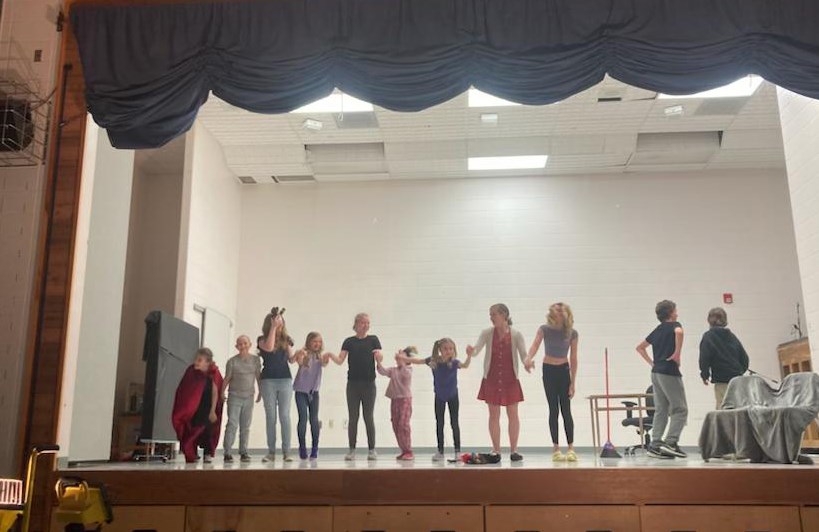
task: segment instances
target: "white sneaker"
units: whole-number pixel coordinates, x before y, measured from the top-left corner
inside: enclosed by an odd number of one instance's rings
[[[286,462],[293,462],[293,460],[292,456],[288,454],[284,454],[283,457],[283,461]]]
[[[275,460],[275,453],[269,453],[262,458],[262,462],[266,462],[264,463],[270,462],[274,462]]]
[[[348,453],[344,456],[345,461],[352,461],[356,460],[355,449],[350,449]]]
[[[432,460],[434,462],[440,462],[444,461],[444,455],[440,452],[435,452],[437,453],[433,455]]]
[[[368,455],[367,459],[371,461],[377,460],[377,452],[373,449],[372,449],[368,451]]]
[[[213,457],[209,455],[204,455],[203,460],[204,463],[208,464],[212,463],[213,459]]]

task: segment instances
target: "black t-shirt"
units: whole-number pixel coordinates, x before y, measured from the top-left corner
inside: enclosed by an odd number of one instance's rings
[[[342,346],[342,351],[347,351],[348,355],[348,381],[354,381],[375,382],[375,361],[373,351],[382,349],[378,336],[370,335],[364,338],[350,337],[345,340]]]
[[[675,329],[682,326],[679,322],[663,322],[654,329],[645,340],[652,346],[654,367],[652,371],[658,373],[676,376],[681,376],[677,362],[666,360],[674,354],[676,345],[675,340]]]

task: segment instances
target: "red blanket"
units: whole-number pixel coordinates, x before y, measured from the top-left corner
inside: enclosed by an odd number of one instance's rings
[[[220,434],[223,403],[221,393],[223,378],[216,364],[211,364],[207,374],[195,369],[193,365],[188,367],[177,389],[172,416],[172,423],[180,442],[181,449],[189,463],[196,460],[196,450],[203,435],[208,434],[209,451],[212,455],[218,444]],[[217,400],[216,411],[217,421],[209,426],[199,425],[193,425],[193,419],[198,408],[209,379],[216,386]]]

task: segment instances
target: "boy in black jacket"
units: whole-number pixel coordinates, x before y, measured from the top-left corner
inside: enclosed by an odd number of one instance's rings
[[[709,330],[704,333],[700,345],[699,365],[703,382],[706,386],[711,382],[714,386],[717,410],[721,407],[730,380],[747,372],[749,365],[749,358],[743,346],[739,340],[727,327],[727,315],[724,309],[718,307],[710,310],[708,316]]]

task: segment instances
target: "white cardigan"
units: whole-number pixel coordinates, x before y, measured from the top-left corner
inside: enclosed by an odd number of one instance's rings
[[[492,351],[492,343],[494,328],[489,328],[482,331],[474,347],[475,350],[473,356],[477,356],[484,347],[486,348],[486,356],[484,360],[484,369],[483,378],[487,378],[491,367]],[[518,377],[518,358],[520,358],[521,362],[525,362],[526,357],[528,356],[523,335],[515,329],[510,327],[512,346],[512,357],[515,376]],[[517,351],[518,357],[514,357]]]

